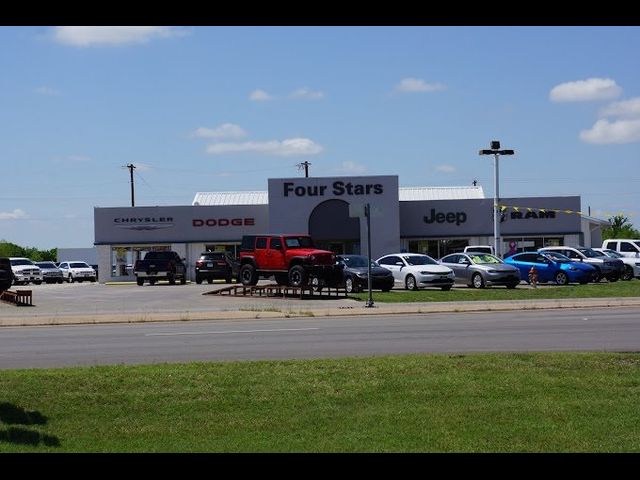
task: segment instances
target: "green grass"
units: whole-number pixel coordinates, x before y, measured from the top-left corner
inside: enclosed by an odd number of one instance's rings
[[[438,289],[428,288],[417,291],[408,291],[395,288],[391,292],[372,291],[373,299],[377,302],[429,302],[474,301],[546,299],[606,297],[640,297],[640,281],[634,279],[630,281],[603,282],[596,284],[559,286],[550,284],[543,284],[534,289],[525,284],[511,290],[504,287],[494,287],[482,289],[463,287],[455,288],[449,291],[442,291]],[[364,301],[368,300],[368,291],[356,294],[351,293],[349,297]]]
[[[110,366],[56,369],[0,370],[0,452],[640,452],[640,354],[570,353],[531,354],[415,355],[356,359],[202,363],[143,366]]]

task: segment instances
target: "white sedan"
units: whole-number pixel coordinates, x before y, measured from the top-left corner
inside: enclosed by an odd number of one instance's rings
[[[451,289],[454,282],[455,276],[453,270],[445,266],[441,265],[435,260],[427,255],[423,254],[409,253],[399,253],[395,254],[388,254],[378,259],[377,264],[392,271],[396,285],[399,284],[409,290],[417,290],[422,287],[436,287],[446,291]]]
[[[58,267],[62,272],[63,279],[71,284],[75,281],[81,282],[84,280],[88,280],[92,282],[96,282],[97,275],[95,270],[85,262],[79,261],[61,262]]]

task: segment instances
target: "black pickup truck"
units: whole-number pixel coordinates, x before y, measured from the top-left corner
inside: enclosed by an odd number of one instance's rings
[[[176,252],[170,251],[160,251],[156,252],[147,252],[143,260],[136,261],[134,268],[134,273],[138,285],[141,287],[146,279],[152,286],[159,280],[166,280],[173,285],[178,279],[182,285],[186,283],[186,267],[183,260]]]
[[[13,274],[9,258],[3,257],[0,260],[0,292],[7,290],[10,288],[13,282]]]

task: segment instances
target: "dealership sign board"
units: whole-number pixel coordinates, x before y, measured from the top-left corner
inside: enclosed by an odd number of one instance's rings
[[[94,208],[95,244],[140,243],[203,242],[232,240],[236,241],[246,234],[266,232],[268,224],[268,205],[247,205],[233,206],[225,205],[223,206],[171,206]]]
[[[268,179],[269,231],[284,233],[314,233],[310,228],[314,214],[325,205],[335,205],[336,201],[344,203],[346,213],[349,206],[359,206],[369,203],[376,215],[371,217],[372,243],[372,256],[398,251],[400,244],[399,208],[398,201],[399,196],[398,176],[357,176],[355,177],[314,177],[275,179]],[[366,222],[360,222],[361,253],[366,254]],[[335,239],[342,239],[339,223],[336,222]],[[332,225],[323,225],[325,232]]]
[[[467,200],[448,200],[405,202],[400,202],[400,223],[403,237],[483,236],[493,235],[493,199],[469,199]],[[580,196],[568,196],[566,197],[525,197],[500,199],[500,204],[520,207],[516,210],[510,207],[501,211],[500,226],[501,235],[571,234],[581,232],[581,218],[577,213],[580,209]]]

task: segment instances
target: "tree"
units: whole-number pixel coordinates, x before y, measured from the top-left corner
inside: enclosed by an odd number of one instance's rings
[[[629,221],[628,217],[619,214],[608,219],[610,226],[604,229],[603,230],[603,240],[611,238],[640,238],[640,232],[633,228],[632,224]]]
[[[0,257],[25,257],[35,261],[57,261],[57,247],[50,250],[40,250],[34,247],[23,247],[4,240],[0,240]]]

